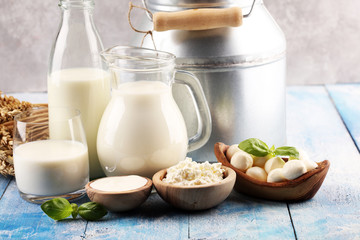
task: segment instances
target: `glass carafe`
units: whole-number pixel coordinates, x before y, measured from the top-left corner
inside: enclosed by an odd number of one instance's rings
[[[174,70],[175,56],[169,53],[142,48],[117,46],[104,51],[101,55],[108,64],[114,80],[111,99],[103,115],[99,128],[97,142],[97,148],[101,164],[107,176],[135,174],[152,178],[153,174],[159,170],[174,165],[185,158],[188,151],[198,149],[206,143],[211,133],[211,119],[209,109],[200,84],[195,76],[187,72]],[[172,95],[172,86],[174,84],[185,84],[192,94],[193,105],[187,107],[194,107],[198,120],[198,132],[188,139],[187,131],[183,117]]]
[[[72,107],[80,110],[86,135],[89,153],[90,173],[90,178],[96,178],[104,176],[102,169],[98,160],[96,149],[96,142],[97,132],[103,111],[110,99],[110,76],[105,63],[101,60],[100,53],[103,49],[101,41],[94,24],[92,15],[94,6],[94,0],[61,0],[59,6],[62,11],[62,19],[57,37],[51,53],[48,77],[48,87],[49,107]],[[50,121],[56,117],[50,113]]]

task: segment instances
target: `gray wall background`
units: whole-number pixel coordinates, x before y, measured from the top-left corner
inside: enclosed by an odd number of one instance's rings
[[[286,35],[288,47],[287,53],[288,61],[288,72],[287,81],[289,85],[360,82],[360,0],[354,0],[339,1],[335,0],[316,0],[312,1],[296,0],[264,0],[265,4]],[[46,91],[46,79],[49,53],[57,32],[60,19],[60,11],[55,0],[50,1],[46,0],[0,0],[0,90],[7,92],[33,92]],[[109,47],[117,44],[126,45],[134,45],[130,40],[129,27],[127,22],[128,0],[96,0],[95,15],[95,22],[105,47]],[[140,4],[139,0],[132,1]],[[134,20],[137,13],[135,11]]]

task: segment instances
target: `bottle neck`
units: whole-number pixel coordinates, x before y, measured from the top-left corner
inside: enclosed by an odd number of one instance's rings
[[[92,0],[60,0],[59,5],[62,11],[62,19],[63,25],[69,25],[70,23],[70,27],[76,27],[77,25],[72,26],[71,24],[74,23],[80,24],[91,25],[93,24],[93,20],[92,15],[93,17],[94,1]]]
[[[85,10],[92,11],[95,5],[94,0],[60,0],[60,1],[58,5],[63,11],[70,10]]]

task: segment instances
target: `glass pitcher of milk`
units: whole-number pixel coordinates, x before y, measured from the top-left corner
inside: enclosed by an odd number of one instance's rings
[[[196,150],[206,143],[211,133],[211,121],[210,112],[201,86],[197,78],[188,72],[175,70],[175,56],[169,53],[142,48],[117,46],[101,52],[101,56],[107,63],[113,76],[112,91],[112,97],[102,117],[98,132],[97,143],[97,150],[100,162],[107,176],[135,174],[151,178],[154,173],[161,169],[169,167],[184,159],[188,151]],[[187,86],[191,93],[193,105],[198,119],[197,133],[188,139],[186,126],[182,115],[172,95],[172,84],[183,84]]]

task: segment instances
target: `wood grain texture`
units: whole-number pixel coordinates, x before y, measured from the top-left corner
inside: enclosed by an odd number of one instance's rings
[[[85,188],[88,196],[91,201],[96,202],[101,204],[110,211],[115,212],[119,212],[132,210],[132,209],[136,208],[146,201],[149,196],[151,192],[152,186],[152,181],[148,178],[146,178],[147,182],[145,185],[139,188],[125,191],[117,192],[113,192],[103,191],[96,189],[92,188],[91,185],[96,179],[86,184]],[[110,178],[112,177],[107,177]]]
[[[326,87],[337,109],[341,116],[341,117],[345,124],[357,146],[358,150],[360,150],[360,84],[343,84],[341,85],[327,85]]]
[[[0,239],[53,239],[79,239],[84,233],[86,225],[86,221],[79,219],[75,221],[67,220],[55,222],[43,213],[39,205],[29,203],[20,198],[15,182],[12,180],[5,193],[0,201]]]
[[[228,197],[232,190],[234,186],[236,178],[236,173],[230,168],[223,166],[222,165],[222,169],[224,169],[223,178],[220,182],[202,185],[187,186],[183,186],[171,184],[162,181],[167,175],[167,169],[161,170],[154,174],[153,178],[153,182],[158,194],[160,195],[162,199],[170,204],[175,207],[186,210],[205,210],[213,207],[221,203]]]
[[[359,154],[354,144],[341,119],[333,105],[325,88],[320,86],[308,87],[292,87],[288,88],[287,100],[287,130],[288,144],[305,149],[313,160],[318,161],[322,159],[329,159],[332,165],[326,178],[321,188],[315,197],[311,200],[306,202],[291,204],[289,205],[297,236],[300,239],[354,239],[360,235],[360,188],[359,190],[360,176],[358,173],[360,168],[360,159]]]
[[[251,196],[264,199],[278,201],[292,201],[290,202],[304,201],[312,198],[317,192],[321,186],[325,178],[329,168],[330,162],[326,160],[318,163],[318,167],[293,180],[273,183],[260,181],[248,175],[231,165],[226,156],[226,151],[228,150],[229,146],[223,143],[219,142],[214,145],[214,151],[217,158],[223,165],[232,168],[236,173],[236,181],[234,189],[239,192]]]
[[[1,198],[9,183],[9,182],[14,178],[9,176],[5,177],[1,175],[0,176],[0,201],[1,199]]]
[[[89,222],[87,227],[86,236],[85,234],[86,239],[148,239],[188,239],[188,212],[177,210],[166,203],[154,192],[145,203],[138,208],[132,211],[117,214],[111,213],[102,222]]]
[[[154,31],[159,31],[157,32],[177,29],[178,30],[205,30],[226,27],[239,27],[242,23],[242,11],[240,7],[232,7],[230,8],[204,8],[187,10],[175,12],[155,12],[153,15]]]
[[[225,202],[214,208],[207,211],[200,212],[196,212],[190,215],[189,220],[190,229],[189,230],[189,235],[191,239],[272,239],[276,240],[283,239],[295,239],[293,230],[289,216],[286,204],[282,203],[261,200],[243,195],[233,192]]]

